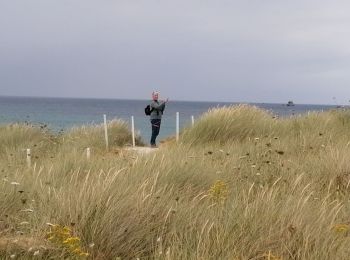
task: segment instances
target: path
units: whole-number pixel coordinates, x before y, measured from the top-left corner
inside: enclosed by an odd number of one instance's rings
[[[134,151],[140,154],[148,154],[153,152],[158,151],[159,148],[142,147],[141,147],[126,147],[128,148],[124,148],[129,151]]]

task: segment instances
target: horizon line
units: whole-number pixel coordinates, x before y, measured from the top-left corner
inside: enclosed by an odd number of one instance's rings
[[[97,100],[115,100],[136,101],[146,101],[151,99],[139,99],[123,98],[119,98],[97,97],[75,97],[53,96],[38,96],[6,95],[0,95],[0,99],[1,97],[8,98],[33,98],[33,99],[37,98],[58,99],[81,99],[90,100],[88,99]],[[169,102],[175,101],[173,102],[183,102],[216,103],[223,103],[244,104],[267,104],[286,105],[289,101],[288,99],[288,101],[284,103],[270,102],[263,102],[241,101],[228,101],[206,100],[171,100],[171,98]],[[311,105],[332,106],[336,107],[339,106],[349,106],[347,105],[332,104],[312,103],[296,103],[293,101],[294,105]]]

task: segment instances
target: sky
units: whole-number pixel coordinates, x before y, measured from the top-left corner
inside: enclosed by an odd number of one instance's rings
[[[292,100],[296,103],[311,104],[350,104],[350,2],[346,0],[229,0],[79,0],[0,0],[0,96],[32,96],[137,99],[149,99],[153,90],[160,90],[160,96],[172,100],[283,103]]]

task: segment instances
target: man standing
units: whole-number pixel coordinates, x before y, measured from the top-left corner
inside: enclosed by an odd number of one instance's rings
[[[165,106],[168,101],[168,97],[165,101],[158,101],[159,93],[157,92],[153,92],[152,95],[152,102],[150,105],[151,112],[150,116],[150,120],[152,127],[152,134],[150,142],[151,147],[157,147],[156,144],[156,139],[159,133],[160,129],[161,121]]]

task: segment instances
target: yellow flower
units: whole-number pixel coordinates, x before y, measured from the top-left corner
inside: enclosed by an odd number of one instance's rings
[[[86,252],[83,252],[81,247],[80,245],[81,239],[78,237],[73,237],[72,235],[72,231],[69,227],[65,226],[56,225],[50,224],[52,231],[47,233],[48,240],[60,247],[65,248],[66,252],[68,252],[77,256],[86,257],[90,255]]]
[[[334,231],[338,232],[339,233],[345,232],[349,231],[350,227],[349,224],[335,224],[333,227]]]
[[[75,243],[80,242],[80,239],[77,237],[70,237],[63,241],[64,244],[71,244]]]
[[[222,202],[227,199],[228,193],[228,187],[226,183],[220,180],[217,180],[211,188],[210,187],[209,193],[211,197],[218,201],[222,201]]]
[[[65,233],[69,232],[70,234],[71,230],[69,227],[65,226],[64,228],[63,226],[63,232]]]

